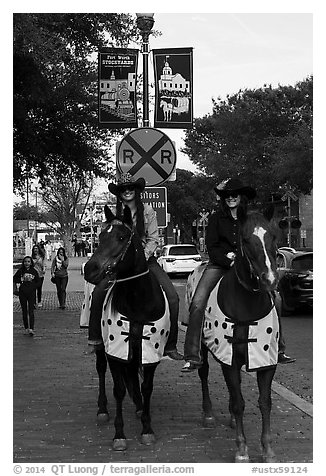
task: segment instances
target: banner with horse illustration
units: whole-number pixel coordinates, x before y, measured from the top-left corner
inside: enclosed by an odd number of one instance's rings
[[[175,128],[184,129],[193,127],[193,48],[171,48],[169,49],[159,49],[153,50],[154,73],[155,83],[155,100],[154,123],[154,128]]]
[[[137,127],[136,83],[137,76],[138,50],[133,49],[111,48],[102,48],[98,54],[98,117],[99,127],[111,129],[128,128],[132,128]]]

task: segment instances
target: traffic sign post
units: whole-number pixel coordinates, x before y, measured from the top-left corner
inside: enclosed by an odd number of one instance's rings
[[[158,129],[150,128],[139,128],[133,130],[127,134],[117,146],[117,168],[120,174],[128,172],[136,179],[142,176],[146,181],[146,186],[155,186],[163,184],[174,173],[176,165],[176,152],[174,144],[167,135]]]
[[[208,220],[209,212],[206,212],[203,208],[202,212],[199,212],[200,217],[199,222],[202,225],[203,229],[203,251],[207,250],[206,249],[206,227],[208,223]]]

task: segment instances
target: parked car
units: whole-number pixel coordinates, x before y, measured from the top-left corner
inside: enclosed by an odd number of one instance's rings
[[[184,273],[188,274],[193,271],[196,267],[202,263],[202,259],[196,247],[192,244],[177,244],[173,245],[167,245],[163,246],[162,250],[161,255],[157,260],[159,264],[164,270],[169,275],[174,275]]]
[[[278,289],[282,303],[282,314],[288,314],[303,306],[308,306],[312,311],[313,303],[313,252],[291,250],[279,248],[277,254],[277,267],[279,278]]]

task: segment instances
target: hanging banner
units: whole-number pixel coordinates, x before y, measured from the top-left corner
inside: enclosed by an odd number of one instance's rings
[[[193,48],[171,48],[152,50],[153,54],[155,85],[155,102],[154,127],[159,128],[179,128],[184,129],[193,127]]]
[[[136,92],[136,86],[138,55],[138,50],[133,49],[107,48],[102,48],[98,54],[98,121],[101,128],[117,129],[122,128],[133,128],[138,126],[137,121]]]

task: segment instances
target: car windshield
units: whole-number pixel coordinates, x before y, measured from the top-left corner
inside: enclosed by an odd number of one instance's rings
[[[172,256],[181,255],[197,255],[198,253],[198,252],[195,246],[183,246],[181,247],[171,247],[169,251],[169,255],[174,255]]]
[[[313,256],[312,254],[308,254],[298,257],[294,258],[292,261],[292,269],[296,271],[309,270],[313,271]]]

